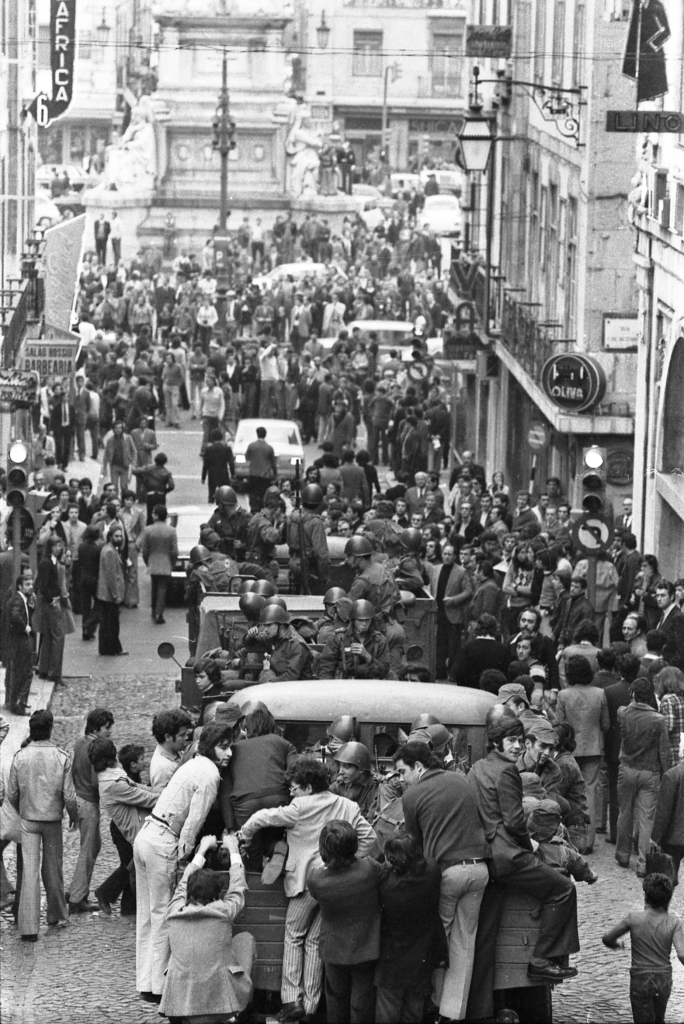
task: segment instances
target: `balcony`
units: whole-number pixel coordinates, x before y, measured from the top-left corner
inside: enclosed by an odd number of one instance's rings
[[[558,352],[549,333],[539,326],[532,312],[510,296],[504,295],[502,307],[501,332],[501,341],[524,369],[536,380],[540,379],[541,369],[546,360]]]
[[[22,278],[10,278],[10,287],[0,291],[0,334],[1,344],[0,365],[7,367],[16,367],[20,349],[30,325],[39,324],[42,319],[44,307],[44,281],[38,272],[38,264],[44,244],[38,232],[27,242],[27,248],[22,255]]]

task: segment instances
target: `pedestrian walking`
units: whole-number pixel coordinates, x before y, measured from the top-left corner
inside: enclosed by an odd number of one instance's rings
[[[39,563],[36,584],[38,603],[37,611],[38,621],[33,624],[41,634],[41,643],[38,670],[39,677],[51,679],[56,685],[61,685],[65,636],[64,622],[62,610],[64,600],[58,567],[64,551],[64,542],[61,536],[54,534],[47,540],[46,553]]]
[[[100,620],[98,642],[98,654],[103,655],[125,655],[129,653],[123,650],[119,637],[120,627],[120,609],[125,593],[125,576],[122,561],[122,551],[124,543],[124,527],[116,519],[110,528],[100,554],[97,595]]]
[[[167,467],[168,458],[164,452],[158,452],[154,457],[154,464],[133,469],[133,473],[139,480],[144,490],[147,510],[147,525],[151,525],[153,520],[152,515],[153,508],[158,504],[166,505],[166,495],[175,489],[175,483],[171,472]]]
[[[13,714],[26,716],[30,713],[28,701],[33,675],[33,633],[32,628],[33,606],[33,575],[23,574],[17,579],[15,593],[10,597],[8,611],[9,629],[7,666],[5,680],[5,705]]]
[[[47,926],[67,927],[68,923],[68,910],[64,894],[62,822],[65,809],[75,829],[78,819],[78,807],[71,774],[71,762],[68,754],[51,742],[53,716],[51,710],[45,709],[34,712],[29,722],[29,743],[14,756],[10,770],[7,798],[21,817],[21,840],[23,867],[18,917],[19,934],[24,941],[35,942],[38,938],[40,919],[40,880],[42,876],[47,900]]]
[[[165,505],[159,504],[153,508],[153,523],[145,528],[140,538],[140,550],[152,580],[151,603],[152,616],[157,624],[163,624],[167,592],[173,569],[178,558],[178,542],[176,530],[166,522],[167,510]]]
[[[111,433],[105,438],[102,471],[103,478],[109,478],[114,485],[114,493],[122,494],[128,487],[131,470],[137,463],[137,451],[131,435],[125,432],[123,421],[116,421]]]
[[[81,543],[78,548],[80,603],[82,622],[82,639],[87,641],[93,639],[99,623],[100,616],[97,595],[101,546],[99,529],[95,526],[89,524],[84,532]]]
[[[266,428],[261,426],[256,428],[256,440],[251,442],[247,447],[245,454],[245,458],[248,465],[248,489],[251,512],[258,512],[262,507],[264,494],[271,481],[275,481],[277,474],[277,462],[274,449],[266,440],[267,433]]]
[[[87,901],[95,863],[101,849],[100,816],[98,781],[89,756],[90,745],[96,740],[110,740],[115,717],[105,708],[96,708],[87,715],[84,735],[76,739],[72,762],[72,777],[78,805],[78,824],[80,835],[80,849],[69,889],[69,914],[83,913],[95,908]]]

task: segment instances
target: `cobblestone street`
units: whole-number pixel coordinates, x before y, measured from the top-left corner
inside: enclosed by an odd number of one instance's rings
[[[130,918],[120,918],[116,908],[111,919],[97,913],[75,917],[66,931],[43,930],[37,944],[20,943],[8,910],[1,915],[0,934],[2,965],[2,1000],[0,1007],[1,1024],[142,1024],[160,1019],[156,1007],[140,1002],[135,989],[135,925]],[[554,1020],[567,1024],[629,1024],[629,951],[613,952],[603,947],[599,936],[629,908],[641,905],[641,886],[633,871],[618,870],[613,858],[613,849],[599,837],[597,853],[591,860],[601,879],[594,887],[578,884],[582,951],[574,961],[581,971],[577,980],[560,987],[554,997]],[[56,719],[54,737],[60,746],[70,748],[83,725],[86,712],[96,706],[108,706],[115,715],[113,738],[117,745],[134,741],[144,743],[150,757],[154,742],[149,729],[154,710],[176,706],[178,699],[174,691],[174,675],[137,675],[130,665],[128,674],[69,679],[65,689],[57,691],[51,705]],[[93,885],[99,884],[118,862],[109,836],[108,821],[102,820],[103,849],[95,869]],[[684,1020],[684,970],[675,962],[675,980],[667,1020],[671,1024]],[[78,849],[78,835],[65,832],[65,884],[70,880]],[[681,894],[673,902],[674,912],[684,913]],[[13,857],[5,856],[11,876],[14,872]]]

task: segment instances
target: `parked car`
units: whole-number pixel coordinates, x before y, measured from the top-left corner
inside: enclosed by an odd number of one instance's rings
[[[464,188],[465,179],[464,172],[459,168],[451,169],[431,169],[425,168],[420,172],[419,179],[423,189],[428,181],[430,175],[434,175],[440,190],[440,194],[450,193],[460,198]]]
[[[262,289],[266,289],[291,276],[296,282],[305,277],[316,278],[326,278],[331,271],[331,267],[325,264],[311,261],[302,261],[294,263],[280,264],[264,274],[253,277],[253,284]],[[336,274],[346,280],[346,275],[338,268],[332,268]]]
[[[178,558],[173,568],[171,585],[175,595],[182,593],[187,577],[186,569],[189,563],[189,555],[192,548],[199,543],[200,529],[201,525],[207,523],[213,512],[212,506],[189,505],[185,506],[169,506],[167,513],[167,522],[176,529],[178,544]]]
[[[279,478],[294,479],[296,470],[296,463],[300,462],[300,473],[303,481],[305,466],[304,451],[299,426],[293,421],[277,419],[241,419],[238,424],[233,445],[237,480],[246,480],[249,475],[249,465],[246,458],[246,452],[249,444],[257,439],[256,428],[264,425],[267,431],[266,440],[274,449],[277,461]]]
[[[418,221],[421,226],[426,225],[437,235],[444,236],[458,235],[462,232],[463,220],[460,203],[457,197],[451,194],[439,194],[426,197],[423,208],[418,215]]]
[[[367,336],[370,331],[376,332],[379,348],[378,362],[380,366],[390,358],[389,353],[390,349],[397,349],[401,360],[405,362],[410,362],[412,358],[413,344],[412,324],[406,321],[372,320],[361,320],[351,322],[345,326],[350,335],[356,326]],[[428,354],[436,358],[443,353],[443,343],[441,338],[435,337],[427,339]],[[338,337],[327,337],[320,339],[322,345],[327,349],[331,349]]]
[[[390,175],[390,179],[392,196],[397,197],[401,191],[409,192],[412,188],[420,189],[421,185],[421,179],[419,174],[408,172],[404,173],[400,172],[395,172]]]

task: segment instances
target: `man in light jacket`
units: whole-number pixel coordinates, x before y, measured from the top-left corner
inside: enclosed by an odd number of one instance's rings
[[[318,940],[320,929],[320,915],[318,903],[307,890],[306,880],[310,867],[319,866],[319,838],[324,824],[334,819],[347,821],[354,827],[359,839],[358,856],[368,856],[375,847],[375,832],[361,814],[358,805],[346,798],[329,793],[329,776],[326,768],[319,760],[302,755],[288,773],[292,801],[289,805],[256,811],[248,820],[237,835],[247,845],[257,830],[273,826],[286,828],[288,849],[284,872],[284,888],[289,900],[286,919],[281,990],[282,1009],[280,1021],[299,1020],[305,1014],[314,1015],[320,999],[322,982],[322,964],[318,955]]]
[[[100,624],[98,640],[98,654],[103,655],[123,655],[129,653],[123,651],[119,637],[119,623],[120,609],[125,593],[125,579],[122,561],[122,550],[124,543],[124,527],[118,520],[114,520],[107,535],[107,540],[100,554],[100,558],[97,591],[97,597],[100,604]]]
[[[168,585],[178,554],[178,543],[176,530],[166,523],[167,509],[165,505],[157,504],[152,511],[153,524],[146,527],[140,538],[140,548],[152,580],[151,614],[157,624],[162,624],[166,621],[163,616]]]

